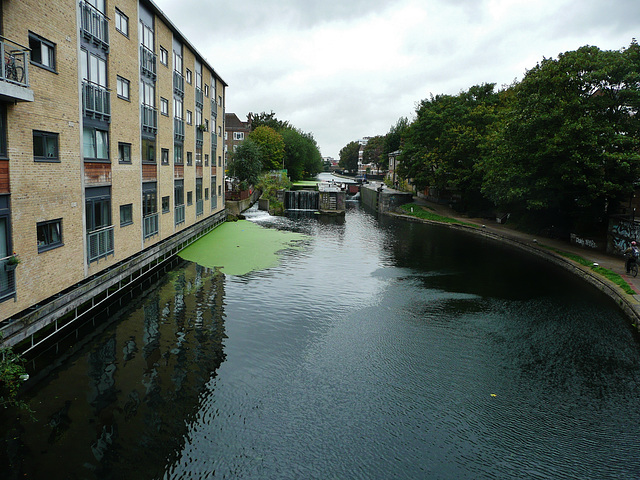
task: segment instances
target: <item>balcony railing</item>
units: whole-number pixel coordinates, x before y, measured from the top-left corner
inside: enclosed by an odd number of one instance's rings
[[[88,261],[90,263],[108,255],[114,253],[114,226],[108,226],[96,231],[91,232],[87,234]]]
[[[180,96],[180,97],[184,97],[184,76],[180,73],[174,70],[173,74],[174,84],[174,93]]]
[[[154,213],[143,218],[144,230],[144,237],[147,238],[157,234],[159,230],[158,213]]]
[[[16,265],[9,265],[9,260],[11,256],[3,258],[0,259],[0,299],[4,298],[8,296],[12,296],[15,292],[15,271]]]
[[[217,118],[217,103],[215,99],[212,99],[211,102],[211,113],[213,118]]]
[[[151,78],[155,81],[157,72],[156,68],[157,64],[157,55],[152,51],[145,47],[141,45],[140,48],[141,74]]]
[[[104,14],[88,3],[80,0],[81,18],[81,30],[85,38],[100,47],[106,51],[109,51],[109,40],[108,31],[109,23],[107,18]]]
[[[82,97],[83,101],[83,110],[85,116],[108,121],[110,120],[110,93],[107,88],[98,85],[90,82],[85,81],[83,84],[83,93]]]
[[[179,118],[174,118],[174,136],[175,140],[182,141],[184,141],[185,135],[185,125],[184,120],[183,120]]]
[[[199,216],[203,214],[204,208],[204,201],[202,200],[197,200],[196,203],[196,216]]]
[[[181,205],[177,205],[175,208],[175,225],[178,225],[185,222],[185,205],[183,204]]]
[[[196,127],[196,146],[201,147],[203,144],[203,134],[204,130],[201,130],[199,126],[197,129]]]
[[[143,130],[151,133],[156,134],[157,132],[157,109],[153,107],[146,105],[141,105],[141,114],[142,126]]]
[[[203,101],[204,97],[203,92],[200,88],[196,87],[195,94],[195,100],[196,108],[202,110],[203,106]]]

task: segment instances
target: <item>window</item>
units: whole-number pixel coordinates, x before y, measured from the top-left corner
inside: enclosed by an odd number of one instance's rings
[[[186,82],[190,84],[192,83],[192,74],[191,70],[187,69],[186,70]]]
[[[164,165],[169,165],[169,149],[163,148],[162,147],[161,154],[161,164]]]
[[[220,125],[218,128],[218,136],[220,136],[221,138],[222,134],[222,128]]]
[[[187,205],[189,206],[193,204],[193,193],[194,192],[190,191],[188,192],[187,193]]]
[[[37,223],[37,244],[39,253],[56,248],[63,245],[62,240],[62,220],[60,219],[50,221]]]
[[[173,52],[174,62],[174,71],[178,72],[178,73],[182,74],[182,58],[181,53],[174,50]]]
[[[117,96],[122,99],[129,100],[130,98],[130,85],[129,81],[117,75]]]
[[[156,163],[155,152],[155,140],[143,138],[142,141],[142,163]]]
[[[209,187],[205,188],[204,193],[204,199],[207,200],[209,199],[209,188],[207,188]]]
[[[160,102],[161,110],[161,114],[165,116],[168,116],[169,114],[168,110],[169,108],[169,103],[167,99],[161,97]]]
[[[110,187],[96,187],[87,189],[85,194],[86,200],[86,218],[87,232],[92,232],[107,227],[111,226],[111,206]]]
[[[218,96],[218,105],[219,107],[223,107],[222,102],[222,97],[220,96]]]
[[[176,208],[178,206],[184,205],[184,180],[175,180],[174,189],[174,194]]]
[[[107,131],[84,127],[83,132],[83,155],[85,160],[109,161],[108,137],[108,133]]]
[[[154,32],[151,26],[146,25],[141,19],[140,24],[140,30],[139,34],[140,40],[140,44],[150,51],[152,52],[155,51],[154,46]]]
[[[221,196],[222,194],[222,187],[220,184],[218,187],[218,196]]]
[[[31,50],[31,62],[34,64],[54,72],[56,67],[55,62],[55,44],[37,35],[30,32],[29,35],[29,47]]]
[[[191,125],[192,123],[192,118],[193,116],[191,111],[189,110],[187,110],[186,115],[186,121],[188,125]]]
[[[160,50],[160,61],[162,65],[168,66],[168,51],[164,48],[161,45]]]
[[[197,147],[196,150],[195,161],[197,166],[202,166],[202,149],[201,147]]]
[[[91,53],[91,54],[86,50],[82,49],[80,57],[80,66],[83,80],[105,88],[107,87],[106,59]]]
[[[244,132],[233,132],[233,139],[237,141],[245,140],[244,139]]]
[[[120,208],[120,225],[121,227],[132,224],[133,223],[132,208],[132,204],[128,204],[126,205],[121,205]]]
[[[155,86],[151,84],[143,82],[140,82],[140,96],[141,104],[151,107],[155,107]]]
[[[183,104],[182,100],[176,97],[174,97],[174,118],[176,118],[182,120],[183,118]]]
[[[128,37],[128,24],[129,18],[116,8],[115,11],[115,26],[117,31]]]
[[[58,145],[58,133],[53,133],[33,130],[33,148],[34,160],[36,161],[59,162]]]
[[[183,146],[180,144],[174,144],[174,164],[178,165],[182,165],[183,163]]]
[[[207,166],[209,165],[209,154],[205,154],[204,157],[204,165]]]
[[[187,152],[187,166],[191,166],[192,164],[192,152]]]
[[[169,196],[165,196],[163,197],[162,198],[162,213],[168,213],[170,210],[170,198]]]
[[[207,97],[209,96],[209,87],[206,83],[204,86],[204,96]]]
[[[222,165],[222,157],[220,156],[218,156],[218,166],[221,167]]]
[[[224,136],[224,140],[228,140],[228,132],[225,131]]]
[[[119,163],[124,163],[131,164],[131,144],[127,143],[118,143],[118,159]]]

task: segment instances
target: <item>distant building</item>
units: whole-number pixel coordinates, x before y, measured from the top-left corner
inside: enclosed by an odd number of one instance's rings
[[[251,131],[251,114],[247,115],[247,121],[244,122],[239,119],[235,113],[225,113],[225,137],[224,142],[225,156],[227,156],[227,152],[234,152],[239,144],[243,142]]]

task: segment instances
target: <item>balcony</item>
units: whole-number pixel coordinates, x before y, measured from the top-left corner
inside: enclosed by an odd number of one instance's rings
[[[195,100],[196,108],[200,110],[202,110],[204,105],[203,101],[204,97],[203,92],[200,88],[196,87],[195,94]]]
[[[202,200],[197,200],[196,203],[196,216],[199,216],[203,214],[204,208],[204,201]]]
[[[100,120],[110,121],[110,93],[107,88],[101,86],[90,82],[84,81],[82,87],[83,112],[85,116]]]
[[[33,92],[29,87],[28,64],[29,66],[29,49],[0,36],[0,56],[3,60],[0,65],[0,100],[11,102],[35,101]]]
[[[141,105],[141,115],[142,127],[143,131],[151,133],[155,135],[157,132],[157,109],[154,108],[147,105]]]
[[[10,256],[4,258],[0,258],[0,299],[1,299],[15,295],[15,270],[16,266],[9,264]]]
[[[157,74],[156,68],[157,64],[157,55],[152,51],[145,47],[141,45],[140,50],[141,74],[150,78],[155,81]]]
[[[181,205],[177,205],[175,208],[175,225],[178,225],[185,222],[185,205],[183,204]]]
[[[196,127],[196,146],[198,147],[202,147],[203,144],[204,128],[201,129],[201,128],[199,125],[197,129]]]
[[[80,0],[81,18],[81,31],[85,39],[93,43],[107,52],[109,51],[109,40],[108,31],[109,23],[107,18],[104,14],[88,3]]]
[[[185,125],[184,120],[183,120],[179,118],[174,118],[174,136],[175,140],[182,141],[184,141],[185,135]]]
[[[180,96],[180,97],[184,97],[184,78],[182,74],[174,70],[173,75],[174,93],[176,94]]]
[[[216,100],[212,98],[211,101],[211,113],[213,118],[217,118],[217,104]]]
[[[143,218],[144,230],[144,237],[145,239],[158,234],[159,230],[158,213],[154,213]]]
[[[87,234],[88,261],[90,263],[106,256],[114,253],[114,230],[113,226],[109,226]]]

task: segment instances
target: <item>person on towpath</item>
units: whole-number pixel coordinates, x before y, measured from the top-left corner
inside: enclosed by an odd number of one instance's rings
[[[632,241],[630,246],[625,250],[624,254],[626,258],[625,267],[626,265],[626,273],[629,273],[632,262],[636,262],[640,254],[640,249],[639,249],[636,241]]]

